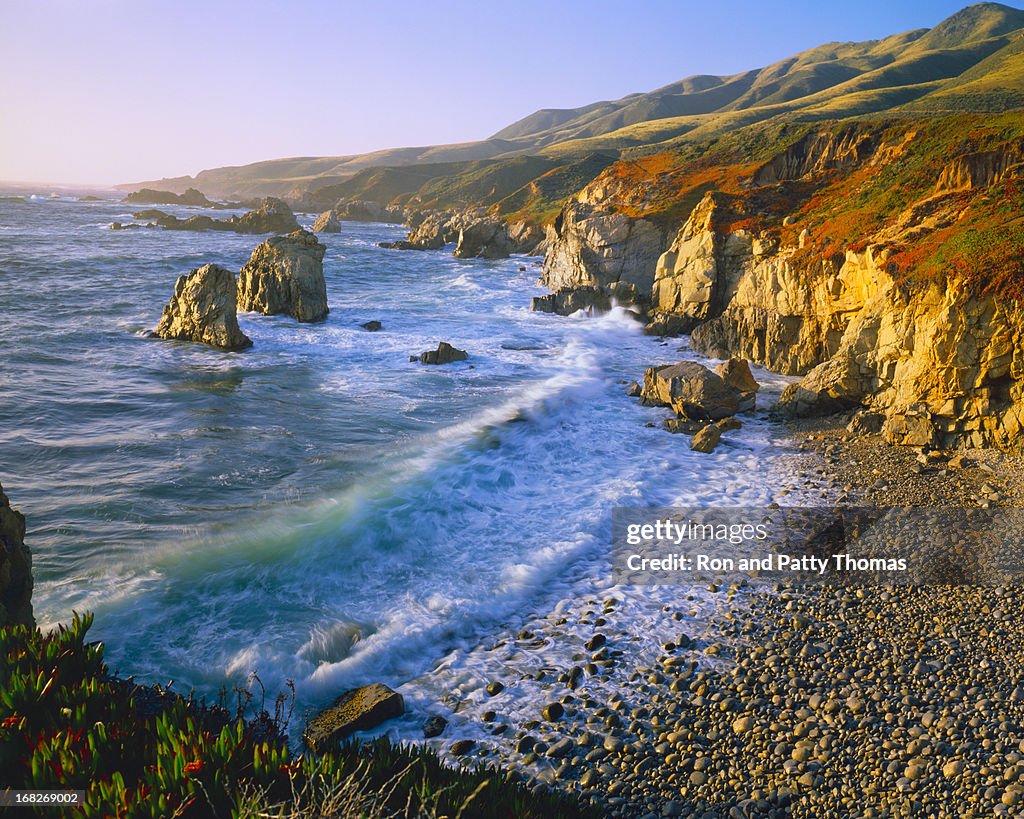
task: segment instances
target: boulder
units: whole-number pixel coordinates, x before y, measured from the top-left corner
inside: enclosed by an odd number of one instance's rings
[[[437,350],[424,351],[419,357],[413,357],[412,360],[419,360],[421,364],[439,365],[468,359],[468,353],[453,346],[446,342],[440,342]]]
[[[223,350],[236,351],[250,347],[253,343],[239,328],[236,311],[237,291],[234,273],[218,265],[208,264],[178,278],[172,298],[166,307],[154,334],[159,338],[187,340],[207,344]]]
[[[888,442],[895,445],[921,447],[929,447],[935,443],[936,431],[932,421],[931,414],[924,405],[915,405],[902,412],[891,413],[886,419],[882,428],[882,436]]]
[[[641,399],[649,406],[670,406],[679,417],[697,421],[714,421],[734,415],[739,409],[739,394],[718,375],[697,362],[684,361],[677,364],[648,368],[645,372]]]
[[[372,320],[361,324],[360,326],[364,329],[370,332],[376,332],[382,330],[382,323],[377,320]]]
[[[21,625],[34,626],[34,620],[31,599],[33,585],[31,553],[24,542],[25,528],[25,517],[19,512],[14,510],[0,484],[0,626]]]
[[[341,227],[340,222],[335,216],[333,210],[326,210],[317,217],[312,226],[313,233],[341,233]]]
[[[454,255],[460,258],[477,258],[494,259],[507,258],[510,252],[511,244],[509,238],[507,226],[502,222],[490,219],[482,219],[471,223],[460,230],[456,249]]]
[[[846,428],[848,432],[857,435],[863,435],[876,434],[880,433],[885,421],[885,415],[867,410],[861,410],[856,412],[849,422]]]
[[[861,404],[867,396],[860,377],[858,365],[852,356],[837,356],[815,367],[798,383],[789,385],[784,389],[779,402],[779,408],[782,412],[797,417],[826,415],[850,409]]]
[[[369,730],[392,718],[400,716],[404,713],[404,701],[401,695],[382,683],[375,683],[345,692],[330,706],[317,714],[310,720],[303,734],[304,741],[313,751],[322,752],[332,748],[348,735],[356,731]]]
[[[718,445],[724,432],[741,428],[742,424],[738,419],[730,417],[706,426],[695,434],[691,440],[691,450],[707,454],[712,452]]]
[[[759,390],[760,386],[752,376],[747,360],[743,358],[732,358],[715,368],[715,372],[722,377],[723,381],[738,392],[740,397],[740,411],[751,411],[755,409],[756,403],[756,395]]]
[[[258,207],[240,216],[232,217],[229,223],[236,232],[249,233],[271,233],[286,234],[299,229],[299,225],[293,212],[285,202],[275,197],[267,197],[261,200]]]
[[[287,314],[303,322],[323,321],[328,315],[327,295],[322,263],[326,249],[310,231],[298,230],[288,235],[272,237],[258,246],[239,274],[238,291],[238,306],[239,310],[259,312],[268,315]]]

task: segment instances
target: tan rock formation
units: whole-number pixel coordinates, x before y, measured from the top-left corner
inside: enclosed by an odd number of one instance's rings
[[[239,274],[238,291],[238,309],[271,315],[287,314],[303,322],[323,321],[328,315],[327,295],[322,263],[326,249],[310,231],[298,230],[286,236],[279,236],[266,240],[256,248]]]
[[[241,350],[251,346],[252,342],[239,328],[236,311],[237,290],[234,273],[218,265],[208,264],[177,279],[171,300],[165,308],[155,333],[159,338],[186,340],[207,344],[220,349],[231,351]]]
[[[312,232],[317,233],[341,233],[341,226],[339,221],[335,216],[333,210],[328,210],[320,214],[314,222],[312,226]]]

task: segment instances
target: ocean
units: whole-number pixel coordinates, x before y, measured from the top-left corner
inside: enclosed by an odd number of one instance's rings
[[[34,555],[36,620],[45,628],[68,620],[75,610],[95,613],[91,638],[103,641],[112,671],[207,696],[245,683],[254,670],[270,693],[294,679],[301,709],[315,708],[354,685],[385,681],[425,708],[441,669],[471,668],[474,649],[494,634],[570,598],[609,592],[610,511],[614,506],[759,505],[774,500],[767,477],[780,447],[777,431],[763,413],[751,418],[712,455],[692,453],[685,438],[660,429],[666,410],[642,407],[624,391],[650,365],[695,357],[680,339],[651,339],[629,313],[564,317],[529,312],[530,296],[541,294],[539,259],[459,260],[447,249],[434,252],[390,251],[375,244],[405,236],[402,226],[345,222],[337,235],[321,235],[331,316],[323,324],[301,325],[288,318],[241,314],[240,324],[255,346],[242,354],[149,338],[180,274],[211,261],[238,270],[264,236],[110,229],[112,221],[131,221],[132,204],[20,193],[0,198],[0,483],[28,520],[27,541]],[[408,361],[443,340],[469,351],[469,361],[435,368]],[[664,589],[640,593],[637,627],[654,641]],[[769,404],[787,380],[755,369]],[[367,332],[360,323],[380,320],[381,332]],[[163,210],[183,216],[200,211],[170,206]]]

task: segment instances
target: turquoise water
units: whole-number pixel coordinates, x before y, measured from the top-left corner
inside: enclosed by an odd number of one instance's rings
[[[209,694],[258,672],[269,690],[294,678],[303,702],[316,703],[348,686],[378,680],[398,686],[422,673],[455,647],[468,646],[604,571],[612,506],[706,502],[766,502],[770,496],[762,478],[773,432],[764,421],[752,421],[711,457],[690,453],[685,439],[648,426],[665,415],[625,397],[622,382],[639,378],[648,364],[678,360],[677,344],[661,345],[621,310],[596,319],[529,313],[529,296],[539,294],[537,259],[457,260],[448,253],[380,250],[375,243],[404,236],[401,226],[345,223],[341,234],[322,236],[331,314],[323,325],[300,325],[287,318],[242,315],[239,322],[256,346],[240,354],[148,338],[179,274],[210,261],[238,270],[262,237],[107,228],[130,217],[131,205],[65,199],[0,199],[0,479],[13,502],[27,514],[36,575],[35,608],[40,625],[53,625],[86,608],[96,614],[93,636],[105,642],[110,663],[120,672]],[[444,339],[470,352],[465,363],[431,368],[407,360]],[[384,331],[369,334],[358,325],[375,318]]]

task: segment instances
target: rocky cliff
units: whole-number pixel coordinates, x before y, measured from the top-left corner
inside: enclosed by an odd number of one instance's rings
[[[577,309],[587,302],[600,306],[622,281],[646,300],[649,332],[692,334],[692,347],[715,357],[745,357],[781,373],[805,376],[784,394],[781,408],[798,416],[864,407],[885,417],[884,435],[894,443],[1020,447],[1024,408],[1024,316],[1019,258],[1024,247],[1020,225],[1022,140],[996,134],[943,134],[941,126],[855,125],[810,132],[757,162],[731,162],[737,173],[715,172],[726,183],[706,190],[679,225],[666,249],[660,247],[658,223],[623,205],[621,190],[611,201],[593,202],[598,181],[562,210],[544,266],[544,282],[556,292],[535,309]]]
[[[25,517],[19,512],[14,510],[0,484],[0,626],[20,624],[25,625],[34,625],[31,597],[33,586],[31,553],[24,542],[25,530]]]

